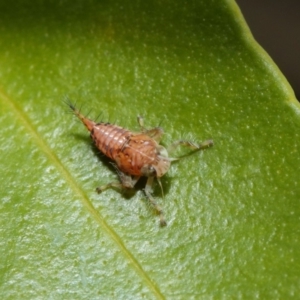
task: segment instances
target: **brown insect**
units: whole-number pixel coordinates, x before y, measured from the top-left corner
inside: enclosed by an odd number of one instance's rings
[[[181,145],[189,147],[194,150],[200,150],[209,147],[213,145],[213,140],[208,140],[198,145],[188,141],[182,140],[174,142],[168,149],[159,144],[163,134],[162,128],[158,127],[151,129],[145,129],[142,116],[137,118],[141,129],[141,133],[135,133],[113,124],[102,122],[97,123],[87,118],[71,103],[67,103],[72,111],[82,122],[90,132],[91,137],[98,149],[115,163],[120,178],[120,182],[113,182],[96,189],[99,194],[106,189],[113,187],[118,188],[127,188],[132,189],[141,177],[147,177],[147,182],[144,191],[148,199],[160,217],[160,225],[165,226],[166,222],[162,208],[157,203],[152,195],[152,187],[154,178],[156,178],[163,193],[162,185],[160,179],[169,169],[172,161],[179,160],[180,158],[170,158],[168,154]]]

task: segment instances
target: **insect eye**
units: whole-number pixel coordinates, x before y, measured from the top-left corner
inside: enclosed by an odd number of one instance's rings
[[[151,165],[146,165],[142,167],[141,172],[143,175],[144,176],[148,177],[152,176],[156,176],[157,174],[156,169]]]

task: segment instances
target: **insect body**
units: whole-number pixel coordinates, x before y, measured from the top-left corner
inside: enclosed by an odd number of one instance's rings
[[[167,171],[170,167],[171,162],[180,158],[168,158],[168,152],[174,150],[177,146],[182,145],[187,146],[195,150],[199,150],[213,145],[212,139],[198,145],[188,141],[177,141],[170,146],[169,151],[159,143],[163,134],[163,130],[159,127],[148,130],[144,128],[142,117],[137,117],[141,128],[141,133],[134,133],[121,127],[108,123],[101,122],[97,123],[83,116],[77,108],[72,103],[67,103],[73,112],[82,122],[90,132],[90,134],[97,148],[105,155],[115,162],[118,173],[120,178],[120,182],[113,182],[104,186],[96,188],[98,193],[108,188],[114,187],[121,188],[133,188],[137,182],[141,177],[148,177],[147,182],[144,190],[147,197],[152,205],[160,216],[160,225],[165,227],[166,223],[162,208],[156,202],[152,195],[152,186],[154,178],[156,178],[162,190],[160,179]]]

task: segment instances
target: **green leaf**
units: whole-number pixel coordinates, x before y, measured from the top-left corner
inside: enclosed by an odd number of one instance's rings
[[[253,298],[286,299],[299,296],[300,236],[299,140],[300,108],[288,83],[269,57],[254,41],[234,1],[152,1],[16,1],[0,3],[0,122],[1,126],[0,191],[0,293],[3,299],[146,299]],[[67,95],[92,119],[102,112],[102,120],[114,122],[132,130],[138,130],[136,115],[143,114],[147,128],[161,124],[165,131],[163,143],[167,145],[178,139],[187,139],[197,142],[213,138],[214,147],[185,158],[175,164],[163,179],[165,198],[161,197],[159,187],[155,191],[155,196],[164,209],[168,224],[167,228],[160,228],[158,218],[147,202],[141,189],[131,196],[109,189],[99,195],[94,191],[97,186],[116,180],[117,174],[108,162],[93,148],[87,131],[69,112],[63,101]]]

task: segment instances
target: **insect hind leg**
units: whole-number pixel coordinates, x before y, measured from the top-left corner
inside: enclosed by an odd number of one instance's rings
[[[207,140],[199,144],[196,144],[190,141],[184,140],[180,140],[171,144],[167,149],[168,153],[172,153],[174,151],[180,146],[184,146],[189,148],[195,151],[201,150],[213,146],[213,140]],[[171,160],[176,160],[181,158],[175,158]],[[183,155],[182,157],[186,156],[187,155]],[[187,154],[188,155],[192,153]]]
[[[167,225],[162,208],[157,203],[152,195],[152,186],[154,177],[148,177],[148,179],[144,191],[150,203],[157,212],[159,214],[160,220],[160,224],[162,227]]]

